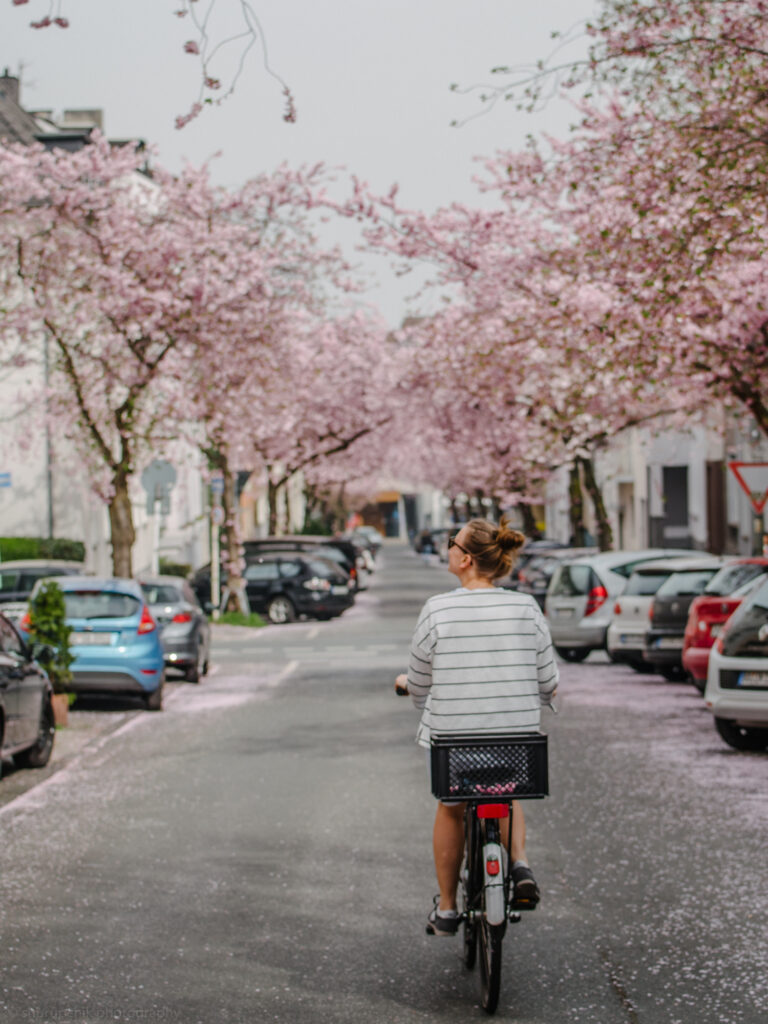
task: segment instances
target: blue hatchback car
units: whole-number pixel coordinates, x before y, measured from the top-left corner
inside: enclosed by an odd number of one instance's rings
[[[124,578],[101,579],[88,576],[67,576],[55,578],[64,595],[67,623],[70,628],[70,649],[75,659],[72,665],[73,681],[67,687],[75,694],[106,693],[141,696],[149,710],[161,710],[164,679],[164,657],[157,625],[151,614],[143,590],[136,581]],[[34,605],[35,593],[45,581],[41,580],[34,586],[29,603]],[[20,622],[22,630],[28,627],[28,614]]]

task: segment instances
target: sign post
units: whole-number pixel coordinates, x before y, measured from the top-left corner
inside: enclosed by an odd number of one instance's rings
[[[218,621],[220,614],[221,590],[220,563],[220,537],[219,530],[224,521],[224,510],[222,506],[222,498],[224,490],[224,476],[222,470],[214,470],[211,474],[210,482],[211,498],[211,593],[212,615],[214,621]]]

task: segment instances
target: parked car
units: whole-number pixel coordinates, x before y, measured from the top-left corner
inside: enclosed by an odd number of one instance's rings
[[[383,541],[381,533],[375,527],[365,524],[356,527],[352,532],[351,537],[353,542],[358,543],[358,537],[365,538],[372,549],[375,556],[381,548]]]
[[[81,562],[61,560],[29,559],[31,560],[14,560],[0,563],[0,611],[13,621],[18,622],[26,611],[28,599],[33,588],[38,579],[46,577],[55,577],[63,575],[83,575],[84,568]]]
[[[768,558],[743,558],[728,563],[710,580],[701,596],[695,598],[691,605],[684,635],[682,658],[683,667],[701,692],[706,686],[708,662],[711,649],[725,623],[743,600],[768,572]]]
[[[260,556],[246,566],[244,573],[246,591],[251,608],[255,611],[265,613],[270,622],[277,624],[292,622],[301,614],[325,621],[339,615],[354,603],[354,594],[348,579],[339,567],[328,559],[311,552],[277,552]]]
[[[551,577],[564,559],[578,557],[597,553],[597,548],[574,548],[563,547],[539,549],[526,558],[523,568],[514,567],[511,573],[497,581],[497,586],[532,595],[543,611],[547,591]]]
[[[321,535],[284,535],[245,541],[243,546],[247,560],[272,551],[302,551],[315,553],[318,547],[323,547],[322,556],[337,562],[348,574],[353,590],[364,589],[364,565],[358,547],[350,541],[341,538]]]
[[[728,745],[740,750],[763,750],[768,748],[768,577],[747,596],[729,619],[716,641],[710,653],[704,698],[706,707],[713,713],[715,728]]]
[[[140,583],[152,615],[159,628],[166,667],[183,670],[185,681],[197,682],[207,674],[210,657],[210,628],[207,617],[202,609],[195,593],[188,581],[175,576],[160,576],[140,579]]]
[[[565,661],[582,662],[592,650],[605,649],[607,631],[615,600],[624,591],[629,577],[636,566],[655,559],[666,557],[690,555],[691,551],[683,549],[669,550],[655,548],[636,551],[620,551],[604,552],[563,561],[552,575],[545,600],[545,610],[556,650]]]
[[[677,563],[672,563],[673,573],[659,586],[649,610],[649,628],[646,633],[644,657],[654,670],[670,681],[683,678],[682,650],[689,610],[695,597],[703,593],[707,585],[723,565],[723,559],[706,554],[699,559],[684,559]]]
[[[650,610],[655,595],[661,585],[672,574],[674,564],[679,560],[667,558],[641,564],[634,569],[623,592],[614,604],[612,617],[607,630],[606,644],[609,655],[613,661],[628,664],[638,672],[652,671],[652,666],[645,659],[645,643]]]
[[[44,767],[49,761],[53,748],[55,731],[51,684],[45,672],[37,663],[29,646],[25,643],[9,619],[0,613],[0,758],[12,756],[19,767]]]
[[[149,710],[161,710],[164,679],[164,657],[157,624],[151,614],[145,595],[137,581],[124,578],[100,578],[84,576],[67,576],[56,579],[64,595],[66,621],[70,629],[70,648],[74,658],[71,668],[74,677],[67,689],[76,694],[106,693],[141,697]],[[30,616],[28,611],[20,622],[21,629],[28,634]],[[36,593],[41,584],[40,580],[30,595],[30,605],[34,604]]]

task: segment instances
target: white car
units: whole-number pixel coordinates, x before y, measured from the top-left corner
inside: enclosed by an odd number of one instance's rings
[[[624,592],[629,577],[637,565],[666,557],[692,555],[691,549],[665,549],[655,548],[636,551],[620,551],[604,552],[565,561],[555,571],[550,581],[545,600],[545,611],[556,651],[565,661],[582,662],[592,650],[605,649],[607,631],[616,598]]]
[[[634,569],[623,592],[614,602],[612,617],[607,629],[606,644],[609,655],[613,661],[628,664],[637,671],[652,671],[651,665],[644,658],[645,639],[649,624],[649,614],[656,592],[672,573],[675,565],[683,564],[683,559],[660,559],[641,564]]]
[[[704,697],[706,707],[713,713],[715,726],[720,736],[731,746],[740,750],[768,750],[768,580],[765,581],[747,596],[728,620],[710,653]]]

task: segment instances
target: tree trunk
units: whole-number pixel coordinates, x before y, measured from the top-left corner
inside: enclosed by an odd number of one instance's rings
[[[267,466],[267,473],[268,503],[268,535],[273,536],[277,534],[278,498],[278,494],[279,486],[272,481],[271,467]]]
[[[538,528],[534,514],[532,505],[526,502],[522,502],[517,506],[521,514],[523,522],[523,532],[528,539],[533,540],[537,540],[541,538],[541,533]]]
[[[115,474],[112,480],[114,491],[108,507],[109,511],[113,572],[115,576],[129,578],[133,577],[132,562],[132,550],[135,540],[135,531],[133,523],[132,508],[128,486],[130,477],[127,471],[121,468]]]
[[[570,543],[574,546],[579,547],[585,546],[586,536],[586,529],[584,521],[584,505],[580,474],[580,460],[577,458],[570,470],[569,488],[570,506],[569,513],[570,517],[571,533]]]
[[[230,468],[227,455],[222,453],[222,463],[220,467],[224,475],[224,491],[222,496],[225,525],[225,562],[227,569],[227,582],[222,601],[222,611],[227,612],[241,612],[249,615],[250,609],[245,589],[245,582],[242,574],[240,537],[237,518],[236,476]]]
[[[584,481],[585,487],[592,501],[597,522],[598,542],[601,551],[609,551],[613,549],[613,531],[608,518],[601,491],[596,480],[592,457],[580,460],[584,473]]]
[[[292,534],[294,531],[292,525],[292,514],[289,483],[291,478],[289,478],[284,485],[284,506],[285,528],[285,533]]]

